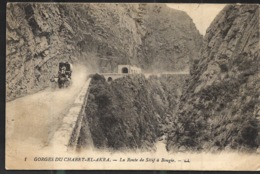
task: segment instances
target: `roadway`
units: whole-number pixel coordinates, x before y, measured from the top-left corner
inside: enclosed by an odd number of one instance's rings
[[[75,68],[72,75],[73,83],[69,88],[63,89],[54,89],[48,88],[44,90],[37,93],[25,96],[26,97],[19,98],[10,102],[6,103],[6,151],[9,157],[17,157],[17,154],[24,153],[28,153],[27,149],[34,150],[38,150],[43,148],[49,145],[50,141],[57,130],[61,127],[63,119],[66,115],[71,106],[80,92],[83,86],[86,82],[88,74],[86,68],[78,65]]]

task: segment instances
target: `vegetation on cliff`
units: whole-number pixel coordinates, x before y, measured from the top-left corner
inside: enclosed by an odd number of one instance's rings
[[[57,64],[61,61],[67,61],[86,65],[90,72],[115,72],[118,64],[129,64],[138,66],[145,70],[154,71],[172,71],[188,69],[188,62],[191,57],[197,57],[202,40],[202,38],[191,19],[186,13],[172,9],[163,4],[125,4],[87,3],[83,4],[37,3],[7,3],[7,32],[6,43],[7,47],[6,54],[6,97],[8,101],[24,95],[35,92],[49,86],[49,79],[57,73]]]
[[[147,79],[142,75],[131,75],[115,80],[110,83],[106,82],[104,77],[97,74],[92,77],[86,109],[86,115],[83,119],[83,123],[88,122],[95,147],[100,148],[123,149],[131,148],[132,149],[154,149],[154,144],[158,139],[161,136],[167,132],[167,130],[170,118],[177,105],[178,96],[180,95],[181,85],[184,80],[184,76],[179,77],[175,79],[175,85],[171,86],[166,84],[167,78],[153,77]],[[87,140],[82,139],[79,146],[83,147]],[[172,88],[175,88],[176,93],[173,93]],[[84,125],[81,133],[84,134]],[[180,82],[176,82],[178,78]]]
[[[259,102],[260,93],[259,48],[259,7],[255,5],[229,5],[221,11],[208,29],[204,41],[202,56],[193,67],[192,74],[188,81],[181,97],[178,110],[178,114],[168,140],[167,146],[168,150],[214,150],[234,149],[243,150],[254,150],[260,145],[259,136],[259,119],[260,115]]]

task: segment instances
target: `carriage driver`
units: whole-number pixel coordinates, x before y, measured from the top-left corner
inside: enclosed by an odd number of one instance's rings
[[[72,64],[71,64],[67,62],[64,63],[67,64],[69,68],[70,69],[66,70],[66,75],[67,75],[69,79],[71,79],[72,69]]]
[[[58,71],[59,77],[66,77],[66,67],[64,66],[62,66],[59,72]]]

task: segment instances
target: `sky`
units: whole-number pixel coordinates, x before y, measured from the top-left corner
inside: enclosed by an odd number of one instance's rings
[[[210,24],[214,19],[219,12],[224,8],[226,4],[182,4],[172,3],[166,5],[172,8],[179,10],[184,11],[192,18],[197,28],[202,35],[205,35],[206,31]]]

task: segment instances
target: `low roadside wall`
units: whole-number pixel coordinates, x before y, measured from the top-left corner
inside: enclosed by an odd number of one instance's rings
[[[69,110],[66,116],[63,118],[61,127],[56,131],[53,137],[51,142],[52,146],[59,148],[59,150],[67,151],[68,150],[75,150],[79,136],[82,122],[82,119],[85,114],[85,108],[87,101],[88,94],[90,81],[91,81],[91,78],[89,78],[84,85],[75,100],[73,104]]]

